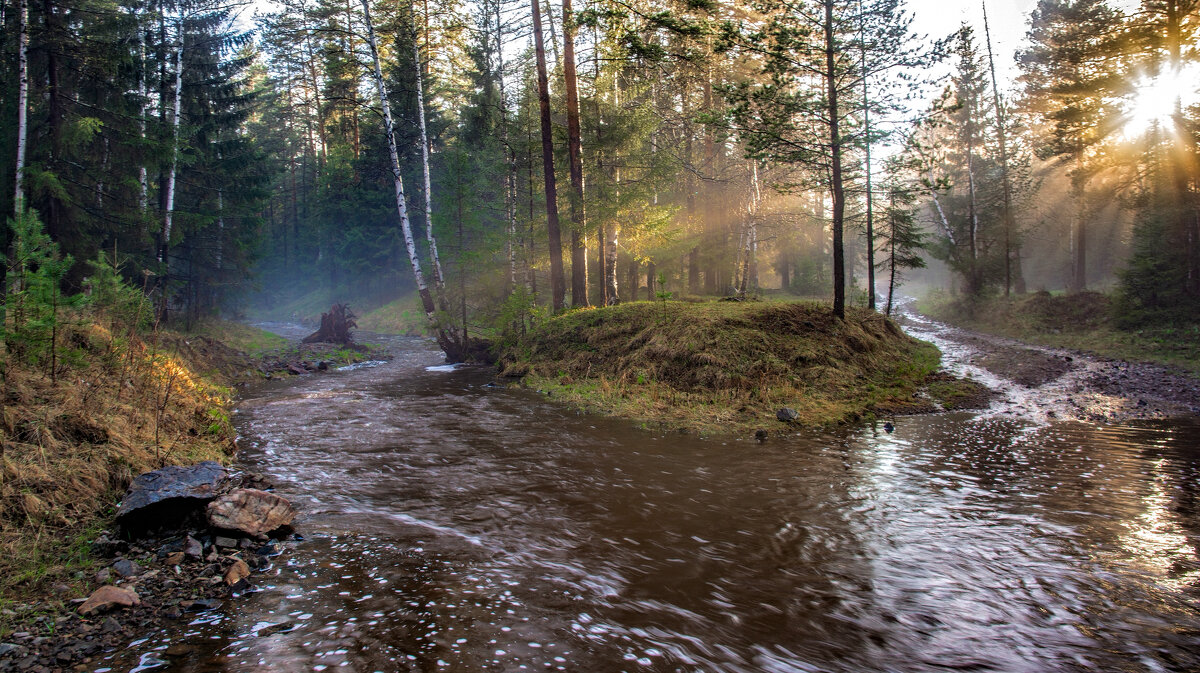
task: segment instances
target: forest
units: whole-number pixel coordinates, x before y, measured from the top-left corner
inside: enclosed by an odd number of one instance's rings
[[[449,349],[570,308],[666,297],[792,295],[830,300],[836,316],[850,304],[891,312],[906,278],[910,294],[936,287],[968,300],[1035,292],[1106,291],[1123,327],[1191,325],[1200,306],[1200,220],[1196,197],[1198,4],[1191,0],[1150,0],[1118,6],[1101,0],[1039,0],[1017,53],[996,53],[989,25],[966,25],[947,36],[919,35],[902,0],[670,0],[631,4],[614,0],[385,3],[290,0],[258,9],[223,1],[15,0],[4,5],[0,208],[12,224],[5,231],[7,310],[18,312],[25,274],[40,274],[66,296],[80,293],[97,264],[110,266],[152,299],[159,320],[190,322],[212,315],[244,316],[316,295],[369,308],[401,299]],[[27,244],[43,232],[54,245],[56,264],[33,264]],[[997,77],[997,62],[1016,58],[1016,79]]]

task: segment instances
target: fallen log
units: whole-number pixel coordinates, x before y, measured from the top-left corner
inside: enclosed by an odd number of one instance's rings
[[[351,312],[348,305],[342,304],[334,304],[328,313],[322,313],[320,327],[317,331],[303,339],[303,343],[315,343],[322,342],[349,345],[354,344],[350,329],[357,327],[355,320],[356,316]]]

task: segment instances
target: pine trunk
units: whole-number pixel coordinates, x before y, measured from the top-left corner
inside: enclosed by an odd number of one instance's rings
[[[834,292],[833,313],[839,319],[845,318],[845,275],[843,237],[844,211],[844,190],[842,170],[842,141],[839,124],[840,114],[836,73],[833,13],[833,0],[824,0],[825,73],[827,88],[827,107],[831,153],[832,232],[833,256],[833,288]]]
[[[531,0],[536,60],[545,192],[551,273],[552,305],[554,311],[561,311],[565,306],[565,283],[563,267],[561,235],[558,210],[555,174],[548,79],[542,33],[540,11],[538,0]]]
[[[574,45],[574,19],[570,0],[563,0],[563,58],[564,80],[566,93],[569,169],[572,189],[570,208],[572,224],[571,239],[572,279],[572,307],[584,307],[589,305],[586,248],[584,241],[586,229],[586,218],[584,206],[584,183],[581,150],[581,134]]]

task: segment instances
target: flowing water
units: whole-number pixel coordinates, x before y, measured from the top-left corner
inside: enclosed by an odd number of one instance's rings
[[[773,435],[767,442],[715,440],[638,429],[625,422],[576,414],[531,391],[495,387],[491,369],[438,367],[439,355],[418,339],[395,339],[395,361],[265,384],[247,394],[236,410],[243,467],[267,474],[303,510],[302,541],[288,542],[271,570],[255,577],[262,591],[139,642],[102,665],[110,670],[253,671],[1086,671],[1197,671],[1200,663],[1200,423],[1189,421],[1100,426],[964,413],[899,418],[890,434],[879,423],[832,434]],[[163,649],[182,642],[189,654],[167,659]]]

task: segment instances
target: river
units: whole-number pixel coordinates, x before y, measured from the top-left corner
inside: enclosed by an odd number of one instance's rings
[[[496,387],[490,368],[439,366],[439,355],[420,339],[393,338],[394,361],[264,384],[248,392],[236,407],[241,467],[266,474],[302,509],[301,540],[289,542],[270,570],[255,577],[261,591],[143,640],[109,658],[98,670],[261,671],[1092,671],[1200,671],[1200,422],[1184,420],[1101,425],[990,413],[955,413],[897,418],[890,434],[881,422],[826,434],[776,435],[764,443],[655,433],[621,421],[577,414],[533,391]],[[186,643],[186,657],[163,657],[167,645]]]

